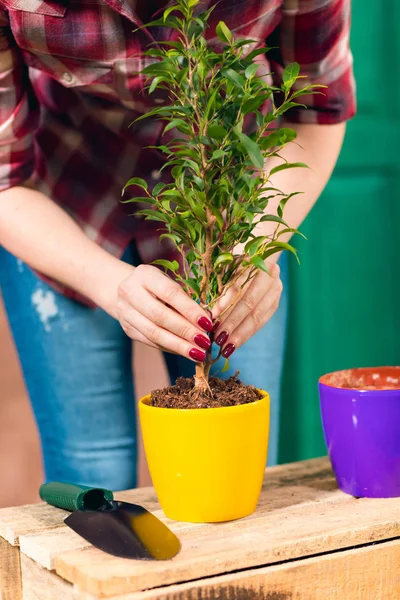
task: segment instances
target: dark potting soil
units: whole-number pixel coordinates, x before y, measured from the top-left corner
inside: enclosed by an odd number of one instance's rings
[[[200,396],[194,392],[194,378],[178,378],[175,385],[170,387],[158,390],[154,390],[151,394],[151,405],[156,407],[165,408],[195,409],[200,408],[212,408],[233,406],[250,403],[259,400],[262,396],[258,390],[253,386],[245,385],[239,380],[237,374],[226,380],[211,377],[209,381],[210,389],[212,394],[204,395]]]

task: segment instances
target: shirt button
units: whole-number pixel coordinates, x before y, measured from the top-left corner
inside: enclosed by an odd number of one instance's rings
[[[68,83],[72,83],[73,79],[73,75],[71,73],[67,72],[65,72],[62,77],[65,82]]]

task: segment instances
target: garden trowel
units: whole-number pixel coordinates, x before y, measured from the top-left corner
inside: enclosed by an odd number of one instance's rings
[[[155,516],[139,505],[114,500],[113,493],[109,490],[65,483],[52,482],[41,485],[40,492],[41,499],[51,505],[72,512],[64,521],[68,526],[94,546],[110,554],[124,558],[156,560],[165,560],[173,558],[179,551],[181,546],[180,541],[170,529]]]

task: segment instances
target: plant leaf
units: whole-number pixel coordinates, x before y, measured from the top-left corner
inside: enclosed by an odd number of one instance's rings
[[[217,257],[214,263],[214,268],[217,268],[220,264],[225,263],[231,263],[233,260],[233,256],[232,254],[228,252],[224,252]]]
[[[257,143],[252,140],[245,134],[238,131],[235,129],[233,130],[245,148],[253,165],[260,169],[262,169],[264,165],[264,158],[260,148]]]
[[[297,162],[295,163],[284,163],[273,168],[270,172],[270,176],[280,171],[291,168],[310,168],[305,163]]]
[[[163,259],[158,259],[152,262],[153,265],[158,265],[162,266],[168,270],[172,271],[172,272],[176,273],[179,268],[179,264],[176,260],[172,261],[167,260]]]
[[[226,372],[229,368],[229,359],[225,359],[224,365],[222,369],[221,368],[221,373],[222,373]]]
[[[294,62],[286,66],[283,72],[282,76],[282,80],[286,89],[290,88],[297,78],[298,78],[300,70],[300,65],[296,62]]]
[[[207,135],[217,140],[222,139],[227,135],[227,130],[223,127],[219,125],[215,124],[211,124],[208,128],[207,131]]]
[[[226,154],[226,152],[220,149],[218,149],[214,151],[211,157],[212,160],[216,160],[225,156]]]
[[[231,42],[232,38],[232,34],[228,27],[227,26],[224,21],[219,21],[219,22],[216,27],[216,33],[218,37],[221,41],[229,44]]]
[[[256,255],[252,257],[250,262],[259,269],[269,274],[269,270],[265,262],[261,256],[257,255]]]
[[[227,79],[234,85],[240,89],[243,89],[245,82],[244,78],[237,72],[232,69],[221,70],[221,75],[225,77]]]
[[[129,180],[125,185],[123,189],[122,194],[123,195],[125,191],[128,187],[132,185],[136,185],[146,190],[148,189],[148,185],[146,181],[143,179],[138,177],[134,177]]]
[[[245,75],[246,79],[250,79],[257,73],[259,66],[258,64],[250,64],[245,70]]]

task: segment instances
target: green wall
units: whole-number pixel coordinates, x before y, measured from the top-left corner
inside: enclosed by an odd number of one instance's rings
[[[400,8],[395,1],[353,0],[352,44],[357,84],[358,114],[348,126],[345,143],[337,168],[326,190],[301,229],[309,240],[297,242],[301,260],[300,267],[291,259],[290,320],[286,370],[284,379],[280,458],[281,462],[303,459],[326,454],[320,421],[317,382],[320,375],[335,369],[386,364],[400,364],[400,205],[399,95],[400,81]]]

